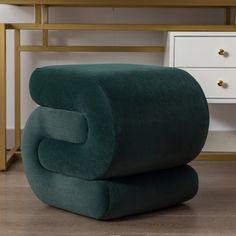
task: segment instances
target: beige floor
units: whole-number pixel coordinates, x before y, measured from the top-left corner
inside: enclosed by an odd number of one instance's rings
[[[40,202],[31,191],[24,175],[21,162],[15,163],[9,171],[0,173],[0,236],[34,236],[39,235],[46,236],[50,235],[61,236],[77,235],[88,236],[101,236],[105,235],[116,236],[129,236],[182,235],[236,235],[236,162],[205,162],[197,161],[192,164],[198,172],[200,177],[200,190],[197,196],[192,200],[182,205],[142,215],[128,217],[108,222],[97,221],[69,213],[62,210],[52,208]]]

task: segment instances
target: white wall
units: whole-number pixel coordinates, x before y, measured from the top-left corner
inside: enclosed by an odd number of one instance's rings
[[[160,23],[203,24],[219,24],[223,22],[223,9],[134,9],[100,8],[64,8],[58,7],[50,9],[50,22],[61,23],[61,22],[70,23],[147,23]],[[25,121],[35,105],[29,96],[28,89],[28,83],[30,75],[34,68],[47,65],[56,64],[87,63],[110,63],[114,62],[162,65],[163,61],[163,57],[162,53],[22,53],[22,69],[21,73],[22,81],[21,89],[22,105],[22,127],[24,127]],[[94,32],[62,31],[64,32],[51,31],[49,43],[65,45],[68,44],[76,45],[80,44],[85,45],[164,45],[163,33],[153,32],[120,32],[114,31]],[[210,105],[211,119],[210,129],[220,131],[236,131],[236,105]],[[8,46],[7,47],[7,87],[8,97],[7,126],[10,130],[14,125],[13,101],[14,97],[13,95],[14,56],[12,47],[14,42],[13,32],[8,32],[7,37]],[[9,23],[18,22],[33,22],[33,10],[29,7],[20,7],[5,5],[0,5],[0,22],[5,22]],[[41,40],[41,36],[40,32],[26,31],[22,33],[22,44],[40,44]]]

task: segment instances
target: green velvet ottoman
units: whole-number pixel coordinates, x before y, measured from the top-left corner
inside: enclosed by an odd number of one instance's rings
[[[33,99],[39,106],[30,116],[24,130],[22,147],[23,159],[26,175],[35,194],[44,202],[52,206],[97,219],[110,219],[157,209],[177,204],[190,199],[195,195],[198,189],[198,178],[196,172],[186,164],[195,158],[201,150],[205,142],[208,130],[209,118],[207,102],[201,88],[191,75],[180,69],[142,65],[120,64],[97,64],[93,65],[74,65],[52,66],[36,69],[31,76],[30,85],[30,92]]]

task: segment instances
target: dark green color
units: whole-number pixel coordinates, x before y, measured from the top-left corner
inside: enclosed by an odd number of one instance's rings
[[[106,65],[74,65],[45,67],[37,70],[33,73],[30,83],[30,90],[32,98],[41,106],[78,112],[87,119],[88,132],[86,142],[78,144],[63,141],[56,137],[42,140],[39,146],[39,156],[41,164],[47,169],[68,175],[88,179],[104,178],[130,175],[155,170],[169,168],[182,165],[194,159],[200,152],[206,139],[208,128],[208,109],[205,97],[199,85],[187,72],[177,69],[142,65],[114,64]]]
[[[207,103],[204,95],[199,85],[187,72],[178,69],[152,66],[123,64],[102,64],[100,65],[79,65],[53,66],[37,69],[32,75],[30,82],[30,90],[32,98],[40,105],[31,115],[27,122],[24,132],[22,147],[23,158],[26,174],[33,190],[40,199],[50,205],[84,215],[98,219],[109,219],[160,208],[176,204],[190,199],[196,194],[198,187],[198,180],[196,172],[190,167],[185,165],[199,154],[204,144],[207,135],[209,120]]]

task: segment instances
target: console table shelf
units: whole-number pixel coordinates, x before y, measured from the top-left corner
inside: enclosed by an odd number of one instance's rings
[[[56,23],[48,24],[39,24],[24,23],[20,24],[6,24],[6,29],[33,30],[112,30],[121,31],[119,30],[126,31],[157,31],[161,32],[170,31],[225,31],[227,32],[232,31],[236,31],[236,25],[183,25],[165,24],[161,25],[153,24],[101,24],[74,24],[76,23],[68,24],[60,24]]]
[[[68,6],[91,7],[227,7],[227,6],[231,7],[236,6],[236,1],[234,0],[177,0],[123,0],[0,0],[0,4],[26,5],[43,4],[53,6]]]
[[[103,30],[146,31],[211,31],[236,32],[235,17],[235,11],[232,11],[232,8],[236,7],[236,0],[145,0],[81,0],[0,0],[0,4],[8,4],[12,5],[34,7],[34,22],[30,23],[9,24],[8,22],[0,24],[0,119],[0,170],[5,170],[20,154],[21,137],[20,120],[20,55],[22,51],[27,52],[46,52],[50,51],[57,52],[163,52],[165,49],[163,45],[149,46],[79,46],[72,46],[66,45],[50,46],[48,43],[48,30]],[[171,25],[165,24],[161,25],[155,24],[57,24],[49,23],[49,7],[54,7],[57,6],[96,7],[155,8],[221,8],[224,13],[224,17],[221,25]],[[15,56],[14,62],[15,66],[15,146],[10,150],[6,150],[6,30],[15,30],[15,42],[14,46]],[[22,30],[42,30],[42,45],[21,45],[20,34]]]

